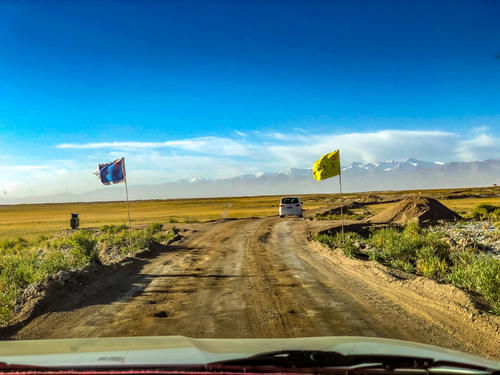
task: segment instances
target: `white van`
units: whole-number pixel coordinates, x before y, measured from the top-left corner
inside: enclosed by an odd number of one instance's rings
[[[285,216],[294,215],[298,215],[296,216],[301,217],[303,216],[302,209],[302,203],[298,197],[282,197],[280,201],[279,210],[279,215],[282,219]]]

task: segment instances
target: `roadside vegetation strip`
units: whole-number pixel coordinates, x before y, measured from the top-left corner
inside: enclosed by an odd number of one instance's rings
[[[469,217],[473,219],[488,220],[494,222],[497,228],[500,229],[500,207],[489,204],[484,203],[479,205],[470,213]]]
[[[88,230],[81,230],[74,232],[63,232],[51,237],[42,236],[35,240],[29,241],[22,238],[0,242],[0,324],[7,324],[13,314],[16,300],[26,288],[33,284],[41,282],[60,271],[80,269],[91,263],[98,264],[120,258],[124,256],[133,255],[142,250],[148,249],[154,241],[164,243],[176,235],[175,226],[164,231],[163,224],[154,223],[143,229],[132,229],[130,243],[128,227],[124,225],[117,226],[111,225],[106,225],[94,231]]]
[[[420,227],[417,223],[411,222],[402,228],[396,227],[390,227],[372,231],[367,239],[354,232],[346,233],[344,243],[340,232],[334,235],[324,234],[317,235],[316,240],[334,249],[341,249],[345,255],[350,257],[370,259],[403,271],[420,275],[442,282],[447,282],[471,292],[480,294],[489,307],[489,311],[500,316],[500,259],[480,250],[478,246],[469,246],[465,248],[457,248],[450,245],[445,234],[441,232],[433,232]]]

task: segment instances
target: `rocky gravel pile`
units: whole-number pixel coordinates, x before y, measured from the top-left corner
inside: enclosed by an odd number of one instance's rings
[[[500,258],[500,230],[493,223],[486,221],[468,221],[466,222],[456,222],[458,223],[443,222],[428,228],[431,231],[438,232],[442,232],[446,234],[448,243],[454,248],[460,249],[464,250],[468,248],[474,248],[492,254],[495,258]]]

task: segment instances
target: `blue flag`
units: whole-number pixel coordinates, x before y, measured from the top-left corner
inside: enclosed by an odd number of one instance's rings
[[[121,158],[109,163],[103,164],[99,164],[98,172],[97,172],[100,179],[103,184],[107,185],[119,183],[124,181],[126,177],[125,170],[125,165],[124,158]]]

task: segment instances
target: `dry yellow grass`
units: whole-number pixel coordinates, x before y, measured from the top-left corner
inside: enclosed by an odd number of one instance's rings
[[[467,214],[479,204],[488,204],[500,207],[500,197],[494,197],[488,198],[471,198],[453,199],[449,199],[439,200],[440,202],[461,215]]]
[[[125,202],[89,203],[44,204],[0,206],[0,239],[10,239],[20,237],[30,239],[40,235],[44,235],[69,228],[70,214],[75,212],[80,214],[80,227],[84,228],[100,226],[107,224],[127,224],[127,207]],[[279,196],[264,196],[257,197],[168,200],[135,201],[130,203],[132,225],[156,222],[167,223],[171,221],[183,222],[188,221],[205,221],[224,218],[262,217],[278,214]],[[319,207],[325,204],[325,200],[310,199],[303,197],[305,203],[304,208],[309,209]]]
[[[80,220],[81,228],[95,227],[107,224],[127,224],[127,207],[125,202],[97,202],[91,203],[44,204],[0,206],[0,240],[21,237],[31,239],[40,235],[46,235],[69,228],[70,213],[76,212],[80,214]],[[264,217],[278,214],[279,196],[260,196],[251,197],[162,200],[138,201],[130,202],[132,224],[145,224],[155,222],[168,223],[172,221],[205,221],[223,218]],[[426,196],[431,196],[437,198],[444,204],[462,214],[470,210],[480,203],[487,203],[500,206],[500,197],[494,197],[500,193],[500,188],[479,188],[475,189],[445,189],[421,191]],[[300,196],[304,203],[304,209],[312,209],[327,206],[338,201],[338,194],[309,194]],[[397,198],[405,195],[418,193],[418,191],[391,191],[389,192],[377,192],[346,194],[345,201],[376,196],[388,198]],[[372,213],[377,213],[390,205],[390,202],[365,206]],[[483,194],[491,196],[480,198],[446,199],[451,195]]]

